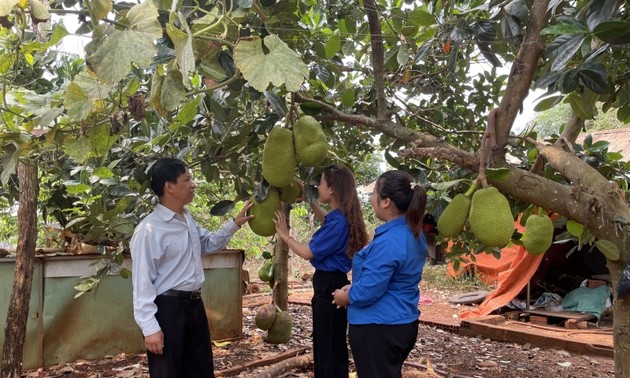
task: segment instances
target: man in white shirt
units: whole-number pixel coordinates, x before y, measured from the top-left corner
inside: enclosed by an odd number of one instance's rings
[[[130,243],[132,259],[132,272],[134,317],[144,336],[151,378],[214,377],[214,369],[207,316],[200,294],[204,276],[201,255],[222,250],[236,231],[253,216],[248,216],[247,211],[252,206],[249,201],[233,220],[224,224],[215,234],[201,227],[194,221],[185,206],[191,202],[194,196],[195,184],[188,168],[183,161],[172,158],[159,158],[149,170],[152,189],[159,199],[159,203],[151,214],[144,218],[135,230]]]

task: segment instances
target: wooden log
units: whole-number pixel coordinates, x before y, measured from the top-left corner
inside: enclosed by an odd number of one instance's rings
[[[258,367],[270,365],[298,356],[304,353],[308,349],[304,347],[292,350],[266,358],[257,360],[235,367],[215,372],[216,377],[225,377],[234,376],[244,371]]]

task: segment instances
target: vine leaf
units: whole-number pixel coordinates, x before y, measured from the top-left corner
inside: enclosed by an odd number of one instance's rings
[[[234,49],[234,60],[237,68],[242,72],[243,76],[253,88],[261,92],[266,90],[270,82],[277,87],[285,84],[287,91],[294,92],[300,88],[304,80],[308,75],[308,68],[296,53],[292,50],[276,35],[270,34],[264,38],[264,46],[268,51],[267,55],[263,49],[263,42],[258,36],[240,40]]]
[[[94,45],[85,48],[94,52],[87,57],[87,63],[100,79],[108,83],[115,83],[123,79],[131,70],[134,63],[141,68],[145,68],[150,65],[157,50],[153,41],[162,37],[162,29],[159,21],[157,8],[152,5],[149,0],[141,4],[132,7],[124,20],[128,23],[129,28],[125,30],[114,30],[110,27],[105,30],[103,35],[93,41]]]
[[[112,87],[108,85],[104,85],[98,81],[95,77],[87,73],[77,76],[69,85],[64,98],[64,106],[66,109],[68,117],[72,120],[79,121],[86,119],[94,109],[99,107],[100,100],[107,98],[108,94]]]
[[[184,82],[188,83],[188,79],[189,73],[195,70],[195,60],[192,42],[192,34],[184,16],[178,12],[177,14],[179,23],[183,25],[184,31],[180,30],[175,27],[173,17],[171,18],[170,22],[166,26],[166,30],[175,47],[175,53],[178,66],[183,76]]]

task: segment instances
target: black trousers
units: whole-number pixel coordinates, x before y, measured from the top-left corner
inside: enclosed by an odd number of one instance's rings
[[[348,352],[346,339],[347,323],[347,309],[338,309],[332,303],[333,297],[331,292],[344,286],[349,283],[346,274],[341,272],[327,272],[316,270],[313,277],[313,283],[314,295],[312,299],[313,325],[313,349],[315,378],[333,378],[340,377],[347,378],[349,369]]]
[[[349,339],[357,373],[359,378],[400,378],[403,363],[415,345],[418,333],[418,320],[411,323],[399,325],[380,325],[376,324],[362,325],[349,325]]]
[[[194,299],[162,296],[158,296],[155,301],[158,308],[156,317],[164,335],[164,355],[157,355],[147,351],[150,378],[203,378],[214,377],[214,369],[208,322],[202,299]]]

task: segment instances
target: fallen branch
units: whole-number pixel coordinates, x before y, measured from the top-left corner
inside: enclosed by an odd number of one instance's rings
[[[273,378],[278,377],[282,374],[289,371],[300,368],[305,368],[310,367],[313,361],[313,357],[312,353],[307,355],[297,356],[281,362],[270,366],[263,371],[250,376],[256,378]]]
[[[240,366],[219,371],[214,374],[218,377],[227,377],[236,375],[244,371],[258,367],[274,364],[291,358],[297,358],[297,356],[306,352],[307,348],[298,348],[300,349],[295,349],[279,354],[272,356],[268,358],[261,359],[244,364]],[[312,361],[312,355],[311,358]]]

